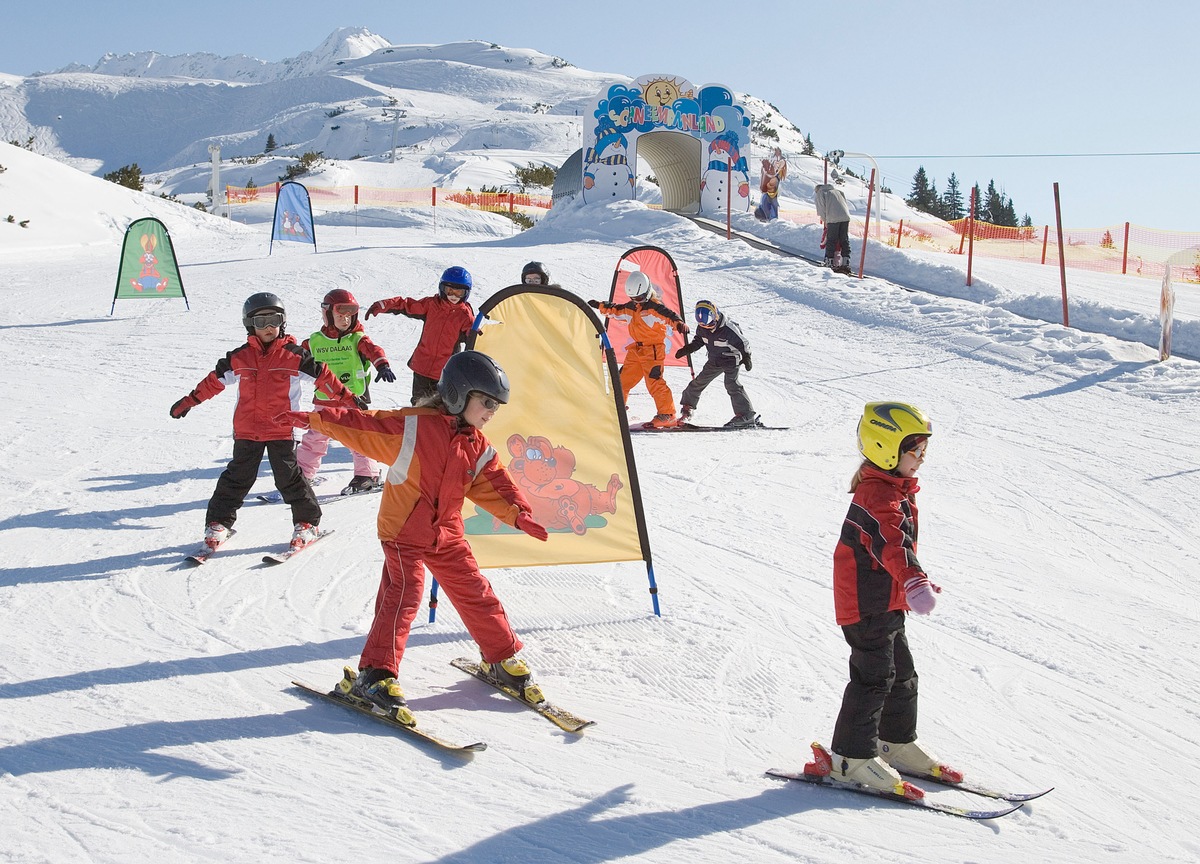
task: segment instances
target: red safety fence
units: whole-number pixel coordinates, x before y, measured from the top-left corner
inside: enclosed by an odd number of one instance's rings
[[[326,209],[353,208],[361,206],[381,207],[430,206],[455,206],[492,212],[514,212],[518,210],[548,210],[551,205],[551,196],[512,192],[474,192],[470,190],[451,190],[435,187],[402,189],[355,186],[327,187],[307,186],[311,202]],[[274,202],[280,184],[256,187],[225,186],[229,205],[253,204]]]

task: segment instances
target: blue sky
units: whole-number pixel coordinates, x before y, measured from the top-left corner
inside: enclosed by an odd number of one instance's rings
[[[437,43],[476,39],[558,55],[585,69],[629,75],[668,73],[702,84],[715,82],[765,98],[810,136],[817,148],[871,153],[893,191],[905,195],[920,163],[940,188],[953,170],[964,188],[992,180],[1012,198],[1019,216],[1028,213],[1038,226],[1054,220],[1052,183],[1060,182],[1064,228],[1134,224],[1169,230],[1200,232],[1200,156],[1097,156],[1081,154],[1197,153],[1200,144],[1191,90],[1200,62],[1190,44],[1200,19],[1194,4],[1148,1],[1134,7],[1108,0],[1064,0],[1020,7],[941,0],[877,2],[627,2],[619,0],[548,14],[545,2],[457,2],[445,4],[294,0],[284,5],[211,0],[200,5],[69,2],[6,4],[0,36],[0,72],[23,74],[56,69],[72,62],[92,64],[106,52],[247,54],[265,60],[281,60],[314,48],[337,27],[362,26],[396,44]]]

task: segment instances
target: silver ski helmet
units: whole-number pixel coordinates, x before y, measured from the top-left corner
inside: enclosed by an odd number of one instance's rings
[[[471,392],[477,391],[504,404],[508,402],[510,394],[509,383],[506,373],[490,356],[477,351],[467,350],[451,356],[445,365],[437,384],[437,391],[450,414],[458,415],[464,411]]]
[[[252,334],[255,328],[252,319],[257,313],[276,312],[282,315],[283,319],[279,326],[281,335],[283,334],[286,323],[286,311],[282,301],[276,294],[269,292],[260,292],[250,296],[243,304],[242,315],[243,323],[248,333]]]

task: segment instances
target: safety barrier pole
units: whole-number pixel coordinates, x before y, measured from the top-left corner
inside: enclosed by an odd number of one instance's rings
[[[1124,228],[1124,237],[1122,263],[1122,275],[1127,275],[1127,264],[1129,241],[1130,222],[1126,222]]]
[[[975,212],[977,203],[976,200],[975,191],[976,187],[973,186],[970,204],[970,211],[968,217],[968,230],[970,235],[970,239],[968,245],[968,261],[966,275],[966,285],[971,287],[972,283],[973,251],[974,227]]]
[[[355,221],[355,233],[357,236],[358,230],[358,216],[359,194],[359,188],[358,184],[354,184],[354,199]]]
[[[865,266],[865,260],[868,238],[872,199],[874,191],[875,179],[875,169],[873,168],[871,173],[866,214],[866,220],[864,226],[864,233],[860,258],[860,264],[858,278],[862,279]]]
[[[1041,260],[1041,264],[1046,264],[1046,257],[1048,238],[1048,225],[1044,226],[1043,242],[1043,246]]]
[[[899,226],[897,230],[896,244],[896,248],[899,249],[900,247],[900,241],[902,236],[903,226],[903,218],[901,218],[899,222]]]
[[[1063,324],[1069,326],[1065,268],[1065,252],[1063,240],[1059,188],[1058,182],[1054,182],[1053,186],[1055,206],[1057,237],[1059,253],[1060,277],[1062,296]]]

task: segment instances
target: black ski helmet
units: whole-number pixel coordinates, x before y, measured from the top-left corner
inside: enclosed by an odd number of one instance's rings
[[[547,269],[541,261],[531,261],[522,268],[521,275],[521,280],[524,285],[526,278],[529,274],[538,274],[541,286],[550,284],[550,276]]]
[[[437,384],[437,391],[450,414],[460,415],[466,407],[470,393],[477,391],[502,403],[507,403],[510,395],[508,378],[502,368],[489,356],[478,351],[468,350],[451,356],[445,365]]]
[[[286,311],[280,298],[272,292],[260,292],[250,296],[243,305],[242,315],[243,323],[248,333],[253,333],[254,329],[251,319],[254,313],[270,310],[279,312],[284,315],[284,325],[286,325]],[[280,326],[280,332],[283,333],[284,326]]]

